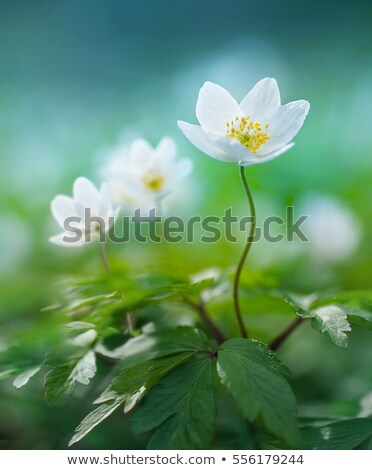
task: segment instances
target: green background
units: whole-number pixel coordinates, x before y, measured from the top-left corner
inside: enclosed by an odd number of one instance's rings
[[[7,334],[22,331],[47,314],[39,310],[58,299],[57,281],[67,273],[91,273],[100,270],[97,245],[80,250],[68,250],[50,245],[47,238],[59,231],[49,211],[50,200],[58,193],[70,194],[74,179],[84,174],[99,184],[104,152],[122,140],[140,136],[155,144],[166,134],[176,139],[180,156],[192,158],[195,170],[175,196],[169,210],[178,215],[220,215],[230,206],[241,216],[247,211],[237,167],[212,160],[192,147],[176,127],[177,118],[196,123],[195,106],[198,91],[206,79],[223,85],[239,100],[261,77],[274,76],[280,85],[283,102],[306,98],[311,103],[310,113],[292,151],[269,164],[249,169],[248,174],[260,214],[283,215],[284,207],[314,193],[337,198],[356,214],[362,229],[362,238],[353,256],[336,264],[312,259],[311,255],[270,257],[271,244],[254,247],[250,266],[280,277],[284,286],[307,293],[332,287],[348,289],[370,288],[372,192],[372,117],[371,4],[367,1],[229,1],[87,1],[1,0],[0,13],[0,347]],[[371,340],[366,332],[353,331],[348,352],[337,349],[314,331],[303,327],[282,351],[282,356],[293,372],[293,383],[303,411],[354,416],[360,398],[372,389]],[[48,408],[43,400],[40,378],[19,392],[6,382],[0,384],[0,448],[65,448],[75,426],[90,408],[94,393],[81,388],[63,409]],[[236,263],[242,246],[222,240],[217,244],[142,245],[135,242],[121,246],[110,246],[110,257],[114,254],[129,265],[155,271],[158,263],[188,274],[210,266],[229,267]],[[142,448],[144,438],[130,435],[128,418],[117,414],[83,441],[81,448]],[[263,329],[258,306],[247,305],[247,323],[258,330]],[[272,336],[287,320],[270,311],[272,322],[264,321]]]

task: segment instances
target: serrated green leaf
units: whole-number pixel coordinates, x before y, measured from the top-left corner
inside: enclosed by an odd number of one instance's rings
[[[368,330],[372,330],[372,312],[363,309],[359,307],[355,307],[347,305],[342,305],[341,307],[347,315],[348,320],[350,324],[355,325]]]
[[[348,347],[348,339],[346,332],[351,331],[350,323],[348,321],[347,315],[342,307],[335,305],[326,305],[316,308],[316,309],[312,307],[316,304],[316,296],[296,296],[292,294],[282,293],[284,299],[296,312],[299,317],[306,319],[311,319],[311,326],[316,330],[323,334],[324,333],[331,342],[336,345],[345,349]]]
[[[349,450],[354,449],[372,436],[372,419],[364,418],[353,419],[340,421],[323,426],[310,428],[306,429],[301,432],[302,438],[302,449],[309,450]]]
[[[72,321],[74,322],[70,322],[65,325],[64,324],[64,329],[68,334],[72,334],[81,333],[88,331],[95,328],[94,324],[81,321]]]
[[[14,379],[13,384],[15,388],[19,389],[26,385],[32,377],[33,377],[40,371],[41,367],[42,366],[38,366],[27,370],[20,374]]]
[[[360,308],[367,311],[372,312],[372,291],[364,290],[359,290],[355,291],[349,291],[337,292],[325,297],[321,297],[313,303],[313,307],[316,308],[321,306],[330,305],[347,305]]]
[[[13,377],[17,372],[17,370],[15,369],[9,369],[0,372],[0,380],[6,379],[10,377]]]
[[[154,359],[134,366],[128,369],[122,370],[113,380],[108,389],[112,391],[118,396],[125,397],[129,394],[131,395],[135,393],[142,387],[149,389],[165,375],[171,371],[176,367],[192,358],[195,354],[195,352],[182,352],[180,353]]]
[[[156,357],[161,357],[182,352],[212,351],[212,345],[208,338],[201,330],[194,328],[185,326],[181,326],[173,330],[163,332],[162,336],[155,334],[143,334],[130,339],[123,345],[111,351],[106,351],[100,346],[98,350],[109,357],[122,360],[122,364],[125,368]]]
[[[219,350],[217,370],[222,382],[234,398],[239,409],[248,420],[254,422],[261,416],[267,429],[275,435],[283,439],[290,445],[296,445],[298,438],[298,432],[297,423],[295,418],[296,406],[295,398],[289,384],[281,374],[286,370],[272,351],[262,344],[251,340],[243,339],[232,339],[225,342]]]
[[[74,434],[68,445],[71,446],[82,439],[91,431],[114,412],[122,403],[122,400],[117,400],[110,403],[103,404],[94,410],[85,417],[76,429]]]
[[[37,327],[36,326],[34,332],[33,328],[29,328],[30,331],[26,334],[22,331],[19,335],[18,342],[0,353],[0,372],[0,379],[4,379],[12,377],[16,377],[30,370],[38,367],[45,361],[45,357],[52,344],[53,343],[48,344],[49,338],[44,342],[44,336],[41,332],[42,339],[39,339],[39,333]],[[53,334],[53,330],[51,328],[51,341],[54,341],[54,345],[59,345]],[[35,339],[40,341],[40,343],[35,342]],[[26,336],[28,340],[24,340]]]
[[[331,295],[318,296],[312,303],[311,308],[313,311],[321,307],[330,306],[335,306],[346,312],[349,323],[359,326],[366,329],[372,330],[372,291],[364,291],[347,291],[334,293]]]
[[[325,333],[328,338],[333,344],[346,349],[348,346],[348,338],[346,332],[352,331],[350,325],[347,319],[347,315],[341,308],[334,305],[324,306],[312,311],[312,327],[321,333]]]
[[[203,352],[209,355],[212,351],[212,347],[208,339],[204,333],[197,329],[189,327],[180,327],[160,337],[149,335],[135,338],[127,342],[124,346],[121,352],[121,371],[113,380],[105,394],[109,391],[113,391],[118,395],[124,395],[129,391],[132,393],[140,386],[150,387],[174,368],[192,358],[195,354]]]
[[[298,416],[298,421],[301,427],[305,428],[306,427],[317,427],[335,422],[335,420],[340,419],[339,417],[331,416]]]
[[[76,429],[73,437],[69,445],[77,442],[84,437],[107,417],[117,408],[121,405],[124,406],[124,412],[127,413],[135,407],[141,399],[159,380],[176,367],[193,357],[194,353],[186,352],[179,353],[144,362],[123,370],[115,377],[110,385],[95,402],[95,404],[104,404],[91,412],[80,424]]]
[[[305,318],[311,317],[310,307],[316,298],[316,295],[300,295],[285,291],[277,290],[277,295],[284,300],[284,302],[292,308],[300,317]]]
[[[133,416],[133,431],[137,433],[148,431],[157,428],[148,445],[148,449],[207,449],[213,437],[216,409],[212,383],[212,375],[211,370],[212,360],[208,355],[203,357],[196,357],[185,364],[176,369],[156,385],[144,400],[143,404]]]
[[[68,363],[56,367],[49,372],[46,378],[45,384],[46,392],[46,399],[49,404],[57,404],[72,394],[74,390],[76,381],[84,385],[88,385],[91,378],[93,378],[96,372],[96,366],[95,355],[93,351],[88,351],[83,357],[73,360]]]

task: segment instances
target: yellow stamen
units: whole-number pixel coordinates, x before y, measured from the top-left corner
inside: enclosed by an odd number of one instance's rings
[[[151,190],[155,192],[158,192],[162,190],[164,186],[165,182],[165,178],[159,173],[153,170],[151,170],[143,177],[143,181],[146,187]]]
[[[235,122],[227,123],[227,136],[239,140],[250,152],[254,153],[266,142],[270,139],[269,135],[266,132],[262,131],[262,126],[260,122],[254,122],[250,120],[250,116],[240,118],[236,117]],[[269,126],[267,123],[264,127],[267,130]]]

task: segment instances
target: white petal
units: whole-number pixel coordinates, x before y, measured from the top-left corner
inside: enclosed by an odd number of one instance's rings
[[[206,82],[200,90],[196,108],[196,116],[204,132],[216,136],[226,134],[226,123],[238,117],[242,117],[242,114],[236,100],[231,96],[227,90],[220,86],[210,82]]]
[[[162,168],[165,169],[173,162],[176,155],[177,148],[176,144],[174,140],[168,137],[164,137],[159,143],[155,150],[155,159],[157,160],[157,164]]]
[[[150,165],[154,157],[154,150],[146,140],[142,139],[136,139],[132,144],[129,151],[129,155],[130,163],[133,169],[137,171],[142,171]]]
[[[73,217],[77,215],[75,208],[75,204],[73,199],[67,196],[62,195],[58,195],[51,201],[51,210],[53,215],[60,227],[64,229],[64,224],[65,220],[69,217]]]
[[[110,191],[108,186],[107,183],[102,183],[100,190],[101,201],[100,206],[99,215],[104,219],[105,219],[111,215],[112,215],[113,211],[113,210]]]
[[[114,212],[113,217],[113,222],[115,222],[118,218],[119,214],[121,210],[121,207],[117,207]]]
[[[127,173],[121,180],[122,191],[129,199],[141,197],[143,193],[143,176],[145,173],[145,171],[139,172],[132,171]]]
[[[243,166],[250,166],[252,165],[265,163],[278,157],[284,153],[295,145],[296,144],[292,142],[292,143],[286,145],[280,148],[280,149],[270,153],[263,156],[254,155],[254,159],[250,159],[239,163]]]
[[[176,178],[179,181],[186,178],[191,172],[193,168],[193,162],[189,159],[183,159],[176,163],[174,171],[175,171]]]
[[[266,143],[261,146],[257,152],[257,155],[265,155],[279,149],[290,142],[300,130],[307,115],[311,104],[304,100],[299,100],[287,104],[276,109],[269,113],[264,117],[265,123],[269,125],[267,132],[271,138]]]
[[[241,161],[247,161],[254,158],[254,154],[253,154],[239,141],[236,138],[225,136],[216,139],[216,142],[219,146],[225,153],[229,155],[230,161],[237,163]]]
[[[219,148],[217,144],[208,136],[205,133],[200,126],[187,123],[183,121],[178,121],[178,126],[188,140],[197,148],[202,152],[218,160],[226,162],[232,162],[233,160]]]
[[[254,121],[260,121],[263,115],[264,114],[280,105],[280,94],[276,80],[272,78],[264,78],[257,83],[244,98],[240,104],[240,108],[246,117],[249,114]]]
[[[100,206],[101,198],[100,193],[91,181],[84,177],[80,177],[76,179],[73,188],[73,192],[75,201],[81,205],[86,208],[91,208],[92,214],[97,215]]]
[[[80,219],[80,223],[81,221],[82,225],[85,218],[85,215],[86,209],[88,209],[90,210],[91,216],[93,216],[92,211],[88,208],[87,208],[81,204],[81,203],[74,201],[75,213],[76,211],[77,217],[81,218]]]
[[[191,173],[193,166],[193,162],[189,159],[183,159],[178,162],[172,167],[172,172],[167,175],[167,179],[165,189],[161,192],[163,196],[164,195],[174,191],[185,178]]]
[[[109,181],[110,193],[112,194],[114,203],[117,204],[125,204],[129,202],[129,200],[128,202],[129,197],[121,181],[117,179],[111,178]]]
[[[72,242],[71,239],[76,237],[76,234],[72,234],[68,232],[63,232],[55,236],[50,237],[49,240],[52,243],[56,245],[73,248],[80,247],[84,245],[84,235],[77,241]]]
[[[105,223],[104,228],[104,232],[107,233],[115,223],[118,217],[118,215],[121,209],[121,207],[117,207],[104,221]]]

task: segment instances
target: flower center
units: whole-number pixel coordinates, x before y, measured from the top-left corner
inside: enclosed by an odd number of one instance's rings
[[[264,131],[262,130],[262,126],[260,122],[253,122],[250,118],[250,116],[240,118],[238,117],[226,124],[227,129],[226,132],[227,136],[236,139],[244,145],[250,152],[254,153],[266,142],[270,139],[269,135]],[[269,127],[267,123],[264,127],[265,131]]]
[[[165,183],[165,178],[158,172],[154,170],[149,170],[143,177],[143,181],[146,187],[151,190],[155,192],[157,192],[161,191]]]

